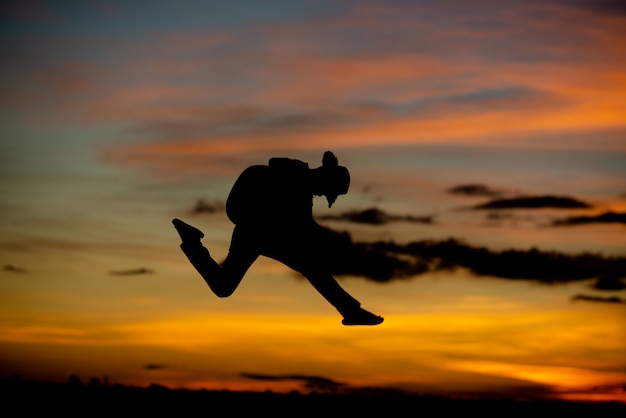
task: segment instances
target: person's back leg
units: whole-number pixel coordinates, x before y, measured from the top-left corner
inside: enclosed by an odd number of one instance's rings
[[[361,308],[361,303],[344,290],[330,273],[326,271],[325,264],[322,258],[317,257],[310,252],[305,251],[296,243],[292,243],[292,246],[287,251],[286,247],[278,251],[274,248],[269,249],[262,254],[281,262],[282,263],[303,275],[313,286],[330,304],[334,306],[343,317],[342,323],[345,325],[376,325],[381,323],[385,320],[381,317]]]
[[[334,306],[343,317],[342,323],[345,325],[376,325],[382,323],[385,319],[362,308],[360,303],[341,287],[334,277],[331,274],[315,270],[303,270],[301,272],[321,295],[330,303]]]
[[[228,297],[235,291],[248,269],[259,255],[249,251],[237,250],[233,251],[232,247],[221,266],[213,259],[208,250],[202,244],[200,240],[204,235],[201,231],[178,219],[172,221],[182,240],[180,247],[191,263],[198,272],[203,278],[212,291],[219,297]]]

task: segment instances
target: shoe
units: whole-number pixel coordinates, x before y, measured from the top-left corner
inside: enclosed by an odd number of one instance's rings
[[[384,318],[381,317],[363,309],[359,308],[359,309],[345,316],[343,320],[342,319],[342,324],[347,326],[356,325],[377,325],[383,322]]]
[[[172,222],[181,238],[183,242],[198,241],[204,237],[204,233],[198,229],[176,218],[172,220]]]

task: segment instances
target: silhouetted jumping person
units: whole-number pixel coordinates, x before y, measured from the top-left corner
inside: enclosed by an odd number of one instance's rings
[[[345,291],[331,274],[327,261],[330,246],[326,244],[324,229],[314,221],[312,213],[313,196],[325,196],[330,208],[338,196],[348,192],[350,176],[346,167],[338,165],[338,160],[332,152],[326,151],[323,156],[322,166],[311,170],[306,162],[287,158],[271,158],[268,165],[256,165],[249,167],[242,172],[230,192],[226,204],[227,217],[235,224],[228,254],[220,267],[200,241],[204,236],[203,232],[178,219],[172,221],[182,240],[180,247],[214,293],[220,297],[228,297],[234,292],[252,263],[261,255],[277,260],[303,275],[325,299],[335,307],[343,317],[342,324],[347,325],[376,325],[383,322],[383,318],[361,308],[360,303]]]

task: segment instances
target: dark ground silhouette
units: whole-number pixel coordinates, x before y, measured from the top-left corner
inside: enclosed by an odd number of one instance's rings
[[[531,417],[626,417],[626,404],[614,402],[571,402],[552,400],[517,401],[508,399],[457,399],[450,397],[408,394],[400,391],[380,389],[364,389],[347,394],[315,393],[303,394],[296,391],[290,393],[258,392],[240,392],[224,390],[199,390],[171,389],[155,384],[148,387],[138,387],[119,385],[103,385],[96,378],[85,384],[75,377],[64,383],[26,381],[16,377],[0,379],[0,390],[5,411],[12,411],[13,416],[32,416],[36,414],[89,417],[94,416],[222,416],[237,417],[252,414],[259,416],[284,417],[301,417],[325,415],[331,417],[393,417],[397,416],[418,417]]]

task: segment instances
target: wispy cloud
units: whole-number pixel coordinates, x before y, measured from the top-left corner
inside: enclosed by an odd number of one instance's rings
[[[493,189],[485,185],[481,184],[461,184],[463,185],[454,186],[447,191],[452,194],[464,195],[469,196],[482,196],[493,197],[501,195],[503,192]]]
[[[164,364],[151,363],[143,366],[144,369],[147,370],[159,370],[167,368],[168,367]]]
[[[248,373],[242,372],[244,373],[240,373],[241,376],[249,379],[270,381],[289,380],[302,381],[306,389],[320,391],[326,391],[335,392],[346,385],[345,384],[329,378],[318,376],[292,374],[284,375],[272,375]]]
[[[619,142],[595,140],[564,144],[560,141],[527,140],[557,133],[594,132],[599,129],[625,129],[623,95],[625,59],[621,51],[624,41],[623,14],[585,13],[588,8],[601,11],[610,9],[585,2],[575,6],[561,2],[507,2],[484,13],[482,8],[453,1],[439,3],[419,2],[412,4],[357,2],[343,9],[343,14],[299,19],[293,22],[274,20],[235,29],[226,26],[153,33],[148,36],[131,36],[116,42],[92,32],[78,38],[57,33],[44,39],[37,33],[19,36],[4,44],[5,64],[1,70],[5,102],[51,125],[115,125],[126,143],[102,150],[109,162],[174,170],[212,170],[217,166],[192,163],[199,154],[212,159],[253,150],[301,149],[434,143],[503,145],[532,143],[539,147],[592,147],[625,149]]]
[[[3,270],[8,272],[17,273],[26,273],[27,271],[27,269],[17,266],[10,264],[6,264],[8,265],[4,265]]]
[[[135,269],[117,270],[113,270],[109,272],[112,275],[120,276],[137,275],[153,274],[154,272],[153,270],[146,268],[137,268]]]
[[[317,219],[322,220],[343,221],[366,224],[377,225],[382,225],[391,222],[405,222],[414,223],[431,224],[435,221],[433,216],[425,216],[403,215],[390,214],[382,210],[375,208],[369,208],[369,209],[349,211],[335,215],[330,214],[317,216]]]
[[[607,297],[601,296],[579,294],[572,297],[572,301],[587,301],[594,302],[613,303],[622,304],[626,303],[626,300],[616,296]]]
[[[333,240],[330,246],[336,256],[332,258],[331,265],[335,274],[362,276],[380,282],[386,282],[396,279],[415,277],[430,271],[453,270],[459,268],[464,268],[479,276],[487,276],[518,280],[530,280],[548,284],[561,283],[592,279],[604,276],[610,276],[619,278],[626,277],[626,259],[622,257],[608,257],[586,253],[572,255],[553,251],[541,251],[535,248],[527,250],[512,249],[499,251],[470,245],[454,239],[440,241],[430,240],[413,241],[406,244],[399,244],[392,242],[353,242],[349,234],[328,230],[328,237]]]
[[[558,219],[554,221],[554,225],[559,226],[566,226],[581,225],[598,223],[602,224],[615,223],[622,224],[626,224],[626,213],[620,213],[608,211],[598,215],[592,216],[577,216],[567,217],[562,219]]]
[[[590,204],[575,198],[563,196],[556,196],[546,195],[544,196],[528,196],[509,198],[494,199],[476,206],[475,209],[528,209],[551,208],[574,209],[581,209],[593,207]]]
[[[194,207],[189,211],[193,214],[206,213],[210,214],[222,211],[224,210],[225,206],[222,202],[208,202],[204,199],[200,199],[196,201]]]

